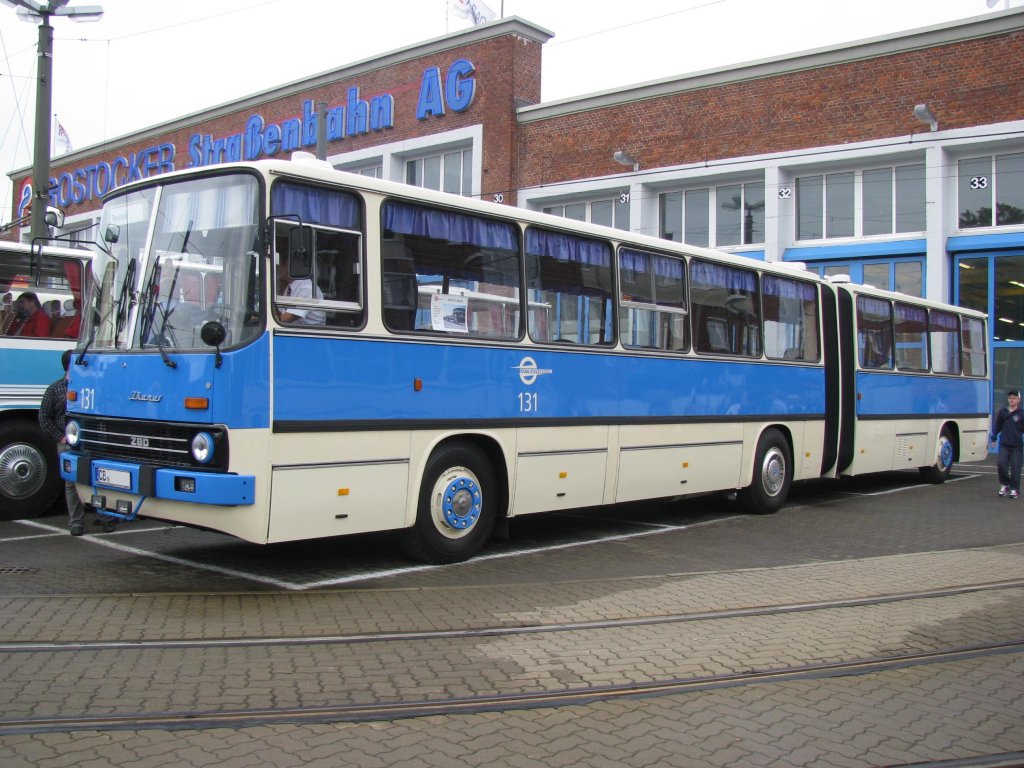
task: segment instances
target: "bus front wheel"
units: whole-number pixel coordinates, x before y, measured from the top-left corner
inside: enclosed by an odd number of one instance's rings
[[[952,435],[948,427],[943,427],[940,435],[935,463],[929,466],[920,468],[921,477],[927,482],[935,484],[940,484],[946,481],[951,473],[955,452]]]
[[[40,516],[57,497],[60,487],[60,478],[56,469],[57,452],[55,448],[37,425],[26,420],[14,420],[0,426],[0,519],[16,519]]]
[[[754,470],[751,484],[741,492],[740,497],[747,510],[756,514],[770,514],[775,512],[785,503],[792,480],[789,444],[783,435],[776,429],[768,429],[761,436],[758,442],[755,459]]]
[[[470,446],[456,443],[441,448],[431,456],[423,477],[415,524],[402,533],[402,545],[407,554],[420,561],[438,564],[460,562],[468,559],[478,552],[489,536],[495,521],[495,508],[493,472],[488,461]]]

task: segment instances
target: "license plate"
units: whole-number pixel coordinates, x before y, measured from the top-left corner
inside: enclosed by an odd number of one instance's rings
[[[124,489],[131,489],[131,475],[129,471],[103,468],[96,468],[95,482],[99,485]]]

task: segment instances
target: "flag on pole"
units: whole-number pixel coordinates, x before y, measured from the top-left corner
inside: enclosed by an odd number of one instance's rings
[[[476,25],[492,21],[497,18],[496,13],[481,1],[483,0],[450,0],[450,6],[453,13],[457,16],[463,18],[471,19],[474,25]]]
[[[71,152],[73,148],[70,138],[67,132],[58,119],[56,122],[55,149],[61,150],[61,154],[65,154]]]

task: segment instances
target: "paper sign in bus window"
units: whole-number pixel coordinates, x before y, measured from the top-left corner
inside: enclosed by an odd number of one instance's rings
[[[467,315],[468,305],[468,297],[461,295],[454,295],[437,293],[431,296],[431,311],[432,329],[438,331],[468,333]]]

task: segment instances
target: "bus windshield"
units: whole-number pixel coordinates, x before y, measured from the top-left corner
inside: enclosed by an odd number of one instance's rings
[[[214,320],[222,324],[226,332],[224,347],[237,346],[257,335],[261,321],[258,181],[253,176],[236,174],[189,180],[129,192],[105,202],[100,227],[102,242],[93,263],[93,289],[84,337],[91,350],[122,349],[198,350],[208,348],[199,335],[204,324]]]

